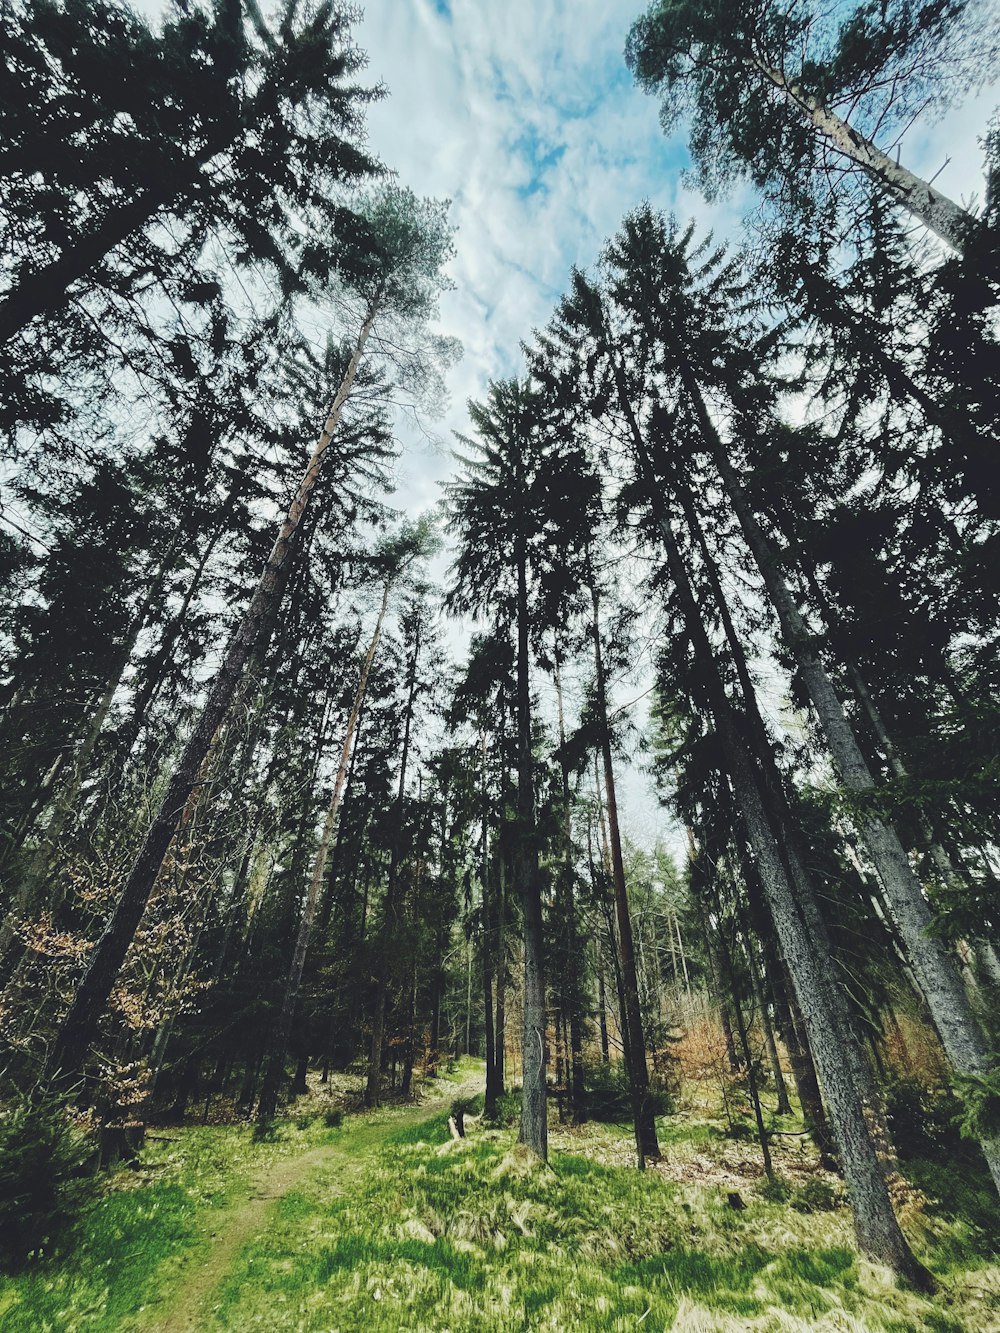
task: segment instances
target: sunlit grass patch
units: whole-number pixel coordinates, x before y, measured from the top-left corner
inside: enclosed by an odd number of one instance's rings
[[[550,1169],[535,1162],[514,1143],[513,1131],[479,1130],[468,1140],[451,1141],[444,1117],[396,1135],[348,1197],[323,1200],[321,1188],[285,1202],[268,1236],[247,1250],[222,1295],[217,1328],[380,1330],[449,1330],[453,1333],[538,1329],[603,1330],[676,1327],[872,1330],[894,1333],[923,1328],[950,1333],[990,1325],[933,1305],[858,1264],[846,1209],[800,1214],[785,1203],[749,1196],[745,1210],[733,1210],[722,1189],[674,1183],[662,1172],[640,1172],[576,1153],[554,1152]],[[575,1136],[581,1145],[615,1138],[628,1144],[628,1129],[603,1126]],[[701,1128],[690,1137],[702,1148],[711,1147],[713,1137]]]
[[[138,1171],[122,1170],[109,1178],[101,1195],[92,1203],[50,1259],[13,1278],[0,1278],[0,1325],[6,1333],[38,1333],[43,1330],[101,1333],[131,1328],[143,1309],[165,1296],[187,1262],[195,1262],[198,1252],[211,1243],[212,1219],[247,1194],[253,1176],[272,1161],[337,1137],[317,1119],[300,1134],[287,1122],[279,1123],[270,1142],[256,1142],[250,1126],[193,1127],[149,1140]]]

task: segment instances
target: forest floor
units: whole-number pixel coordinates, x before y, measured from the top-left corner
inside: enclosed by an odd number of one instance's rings
[[[641,1174],[634,1169],[628,1127],[612,1125],[561,1126],[552,1108],[550,1169],[540,1166],[517,1147],[515,1128],[492,1130],[474,1122],[465,1140],[452,1140],[446,1123],[451,1100],[481,1087],[481,1065],[465,1062],[420,1102],[347,1117],[337,1129],[325,1123],[330,1100],[319,1092],[302,1100],[267,1139],[255,1139],[251,1127],[224,1125],[165,1131],[147,1144],[139,1169],[117,1172],[61,1253],[19,1277],[0,1281],[0,1328],[11,1333],[253,1333],[379,1333],[514,1333],[523,1330],[754,1330],[935,1331],[1000,1330],[1000,1213],[975,1171],[909,1163],[912,1185],[900,1198],[905,1228],[940,1284],[933,1301],[899,1288],[881,1271],[858,1260],[836,1179],[821,1171],[793,1118],[774,1123],[779,1188],[767,1186],[753,1142],[733,1138],[709,1091],[689,1093],[679,1113],[659,1121],[664,1163]]]

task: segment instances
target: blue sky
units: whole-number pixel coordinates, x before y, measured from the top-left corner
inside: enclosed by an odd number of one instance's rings
[[[371,76],[386,82],[390,96],[370,113],[371,146],[419,193],[452,198],[458,252],[450,270],[457,287],[442,304],[442,330],[462,341],[466,354],[450,375],[451,394],[437,451],[412,438],[403,455],[398,503],[418,511],[435,504],[450,466],[451,430],[467,430],[466,399],[482,397],[490,378],[520,370],[519,341],[546,322],[573,265],[590,266],[626,211],[644,198],[722,236],[736,236],[750,200],[739,192],[711,207],[681,184],[686,159],[682,136],[668,141],[660,128],[656,102],[635,88],[623,61],[624,37],[646,0],[508,0],[497,6],[478,0],[369,0],[356,39],[369,56]],[[904,162],[930,176],[951,156],[937,184],[958,199],[982,189],[977,140],[997,99],[987,94],[934,125],[915,124],[903,144]],[[635,766],[622,772],[627,829],[642,843],[663,832],[681,852],[646,778]],[[640,672],[636,680],[619,683],[622,703],[640,694],[645,683]],[[778,709],[785,685],[776,677],[769,693]],[[545,700],[550,688],[541,676],[535,682]],[[641,726],[645,702],[634,711]]]
[[[622,59],[626,33],[646,0],[508,0],[500,6],[477,0],[369,0],[356,38],[369,57],[369,75],[386,83],[390,96],[369,113],[371,145],[417,192],[452,199],[458,251],[451,270],[457,288],[443,302],[442,329],[462,341],[466,355],[450,376],[451,401],[440,431],[445,450],[409,449],[401,481],[401,500],[418,508],[434,502],[437,482],[447,471],[450,430],[466,428],[466,398],[482,396],[489,378],[519,369],[519,341],[547,319],[573,264],[590,265],[627,210],[645,198],[723,236],[735,235],[750,200],[738,192],[713,207],[681,184],[686,155],[682,134],[670,140],[661,132],[655,100],[636,90]],[[984,128],[992,102],[988,93],[938,124],[913,126],[903,144],[904,162],[931,176],[951,157],[937,183],[958,198],[982,188],[976,135]]]

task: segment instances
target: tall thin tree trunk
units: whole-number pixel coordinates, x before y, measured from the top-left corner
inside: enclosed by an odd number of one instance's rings
[[[610,1053],[607,1020],[607,1003],[603,953],[598,940],[595,945],[595,949],[597,960],[598,986],[598,1010],[601,1056],[603,1064],[608,1064],[610,1060]]]
[[[547,1018],[544,967],[544,942],[540,878],[535,826],[533,761],[531,749],[531,708],[529,674],[529,635],[527,581],[527,553],[524,538],[519,534],[516,540],[517,590],[517,835],[515,847],[515,876],[522,902],[524,959],[524,1015],[522,1057],[522,1098],[519,1140],[542,1160],[547,1162]]]
[[[53,806],[39,844],[18,895],[16,911],[20,914],[30,914],[40,908],[45,879],[67,823],[75,808],[80,791],[87,774],[87,766],[103,731],[106,720],[135,646],[157,598],[161,593],[164,576],[171,565],[182,539],[178,532],[161,559],[141,603],[132,618],[127,634],[114,658],[100,699],[87,727],[82,743],[73,758],[69,774],[65,778]],[[0,951],[5,951],[10,942],[10,925],[13,918],[9,917],[0,930]]]
[[[332,794],[327,810],[319,843],[315,853],[306,897],[301,915],[291,964],[285,984],[281,1009],[270,1036],[258,1106],[258,1117],[262,1122],[271,1119],[275,1113],[285,1058],[301,986],[328,855],[339,813],[359,719],[364,701],[370,672],[380,641],[391,588],[391,580],[387,578],[374,631],[361,670],[346,728]]]
[[[561,762],[562,793],[564,806],[564,852],[563,861],[564,901],[566,916],[567,946],[566,989],[569,999],[569,1055],[572,1116],[578,1123],[585,1118],[585,1096],[579,959],[579,935],[577,925],[577,909],[574,888],[574,872],[571,802],[568,759]],[[554,678],[556,686],[560,747],[564,747],[566,738],[562,688],[559,667],[559,654],[556,650]]]
[[[497,1084],[496,1033],[493,1004],[494,976],[497,947],[495,938],[497,913],[491,899],[489,841],[489,796],[486,736],[485,729],[480,737],[480,799],[481,811],[480,877],[482,893],[482,963],[484,1010],[485,1082],[484,1113],[487,1119],[495,1120],[497,1112],[498,1089]]]
[[[392,839],[378,955],[376,962],[376,990],[368,1071],[364,1098],[366,1107],[380,1106],[384,1039],[391,967],[390,955],[396,938],[399,873],[403,857],[402,834],[405,793],[415,703],[418,685],[418,672],[421,644],[421,621],[418,617],[407,669],[407,695]]]
[[[774,1029],[768,1010],[767,999],[752,941],[748,937],[745,950],[755,1002],[759,1012],[766,1050],[777,1097],[776,1113],[780,1115],[789,1115],[792,1110],[777,1047]]]
[[[716,933],[717,945],[722,965],[729,982],[728,989],[736,1022],[758,1138],[766,1176],[773,1181],[775,1177],[768,1139],[762,1112],[757,1074],[757,1064],[750,1045],[748,1031],[741,1004],[735,988],[735,976],[732,955],[721,926],[721,911],[716,890],[716,910],[720,923],[720,928]]]
[[[506,1015],[507,974],[506,963],[506,893],[507,871],[505,854],[501,851],[498,861],[497,901],[495,999],[495,1042],[496,1086],[498,1098],[505,1093]]]
[[[933,935],[933,915],[895,829],[872,812],[861,810],[856,817],[919,986],[951,1064],[959,1075],[987,1077],[994,1068],[989,1046],[970,1003],[960,975],[942,940]],[[845,788],[862,798],[873,796],[877,788],[850,723],[822,661],[812,645],[811,634],[779,570],[777,559],[753,512],[697,387],[688,386],[705,438],[778,617],[784,639],[793,654]],[[1000,1192],[1000,1136],[985,1133],[979,1139],[996,1187]]]
[[[648,1159],[658,1160],[660,1154],[651,1102],[645,1040],[640,1005],[634,943],[625,876],[617,809],[617,797],[608,718],[608,707],[601,641],[600,606],[596,580],[591,576],[590,587],[593,616],[594,653],[597,697],[601,728],[601,745],[614,895],[621,959],[626,1021],[631,1059],[629,1069],[634,1105],[634,1124],[639,1167]]]

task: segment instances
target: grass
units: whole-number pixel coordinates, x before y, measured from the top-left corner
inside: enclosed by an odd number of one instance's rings
[[[504,1333],[527,1329],[738,1328],[884,1330],[888,1333],[925,1329],[949,1333],[996,1326],[984,1294],[1000,1275],[960,1214],[961,1200],[921,1222],[921,1251],[935,1266],[944,1286],[935,1304],[892,1285],[884,1274],[858,1263],[846,1209],[805,1213],[747,1191],[745,1210],[734,1211],[720,1186],[678,1183],[659,1171],[642,1173],[596,1159],[629,1143],[625,1127],[593,1126],[571,1135],[586,1152],[553,1152],[553,1170],[533,1163],[515,1146],[513,1132],[477,1131],[466,1141],[452,1142],[443,1118],[393,1137],[355,1192],[332,1199],[322,1177],[284,1201],[267,1235],[246,1249],[221,1293],[215,1330],[447,1330],[451,1333]],[[675,1154],[686,1145],[696,1154],[715,1149],[723,1139],[713,1125],[666,1121],[662,1138]]]
[[[255,1141],[252,1126],[192,1127],[149,1142],[139,1172],[125,1170],[115,1173],[52,1258],[15,1277],[0,1279],[0,1327],[7,1333],[114,1333],[134,1326],[144,1309],[162,1297],[180,1277],[183,1267],[211,1244],[214,1223],[248,1194],[256,1174],[277,1158],[294,1155],[339,1133],[316,1123],[300,1134],[285,1123],[268,1142]]]
[[[71,1248],[33,1273],[0,1284],[0,1327],[13,1333],[98,1333],[154,1327],[149,1311],[176,1302],[183,1274],[208,1244],[206,1236],[244,1197],[267,1163],[332,1143],[337,1149],[270,1208],[266,1226],[237,1253],[199,1329],[306,1333],[310,1330],[476,1333],[550,1330],[825,1330],[956,1333],[1000,1328],[1000,1267],[993,1252],[1000,1216],[986,1183],[973,1170],[914,1163],[913,1178],[921,1192],[905,1205],[906,1228],[942,1285],[934,1302],[894,1286],[883,1272],[857,1261],[848,1211],[824,1198],[813,1212],[792,1206],[811,1180],[822,1179],[801,1138],[778,1139],[775,1155],[790,1192],[763,1193],[754,1146],[728,1139],[707,1108],[659,1122],[666,1167],[639,1173],[631,1165],[631,1134],[624,1125],[552,1126],[552,1167],[541,1167],[516,1146],[514,1129],[490,1130],[475,1124],[466,1140],[451,1140],[446,1113],[386,1132],[397,1114],[329,1130],[318,1117],[301,1131],[280,1125],[272,1143],[254,1143],[249,1128],[186,1129],[172,1145],[153,1144],[147,1153],[161,1162],[154,1176],[123,1177],[86,1215]],[[744,1207],[729,1206],[734,1186]]]

